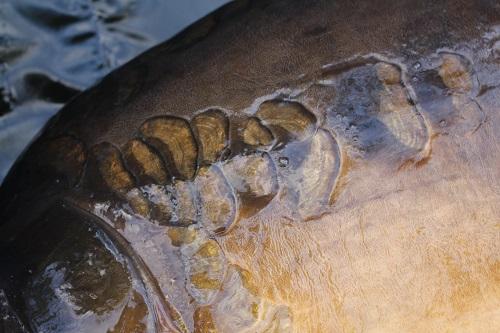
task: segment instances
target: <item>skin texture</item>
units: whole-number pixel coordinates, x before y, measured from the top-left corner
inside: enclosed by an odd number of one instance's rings
[[[96,294],[116,300],[103,330],[226,332],[388,332],[499,331],[500,318],[500,180],[500,100],[500,9],[496,1],[449,1],[324,1],[256,1],[249,4],[237,2],[214,13],[180,35],[138,57],[68,104],[51,122],[16,165],[0,189],[0,242],[7,293],[21,321],[36,331],[39,327],[26,301],[37,282],[26,271],[40,277],[49,263],[58,261],[50,242],[51,234],[81,220],[107,235],[101,243],[114,244],[133,283],[121,295]],[[70,290],[68,307],[74,307],[79,294]],[[91,315],[99,318],[98,306],[90,301]],[[97,290],[101,283],[88,283],[87,290]],[[27,290],[18,297],[13,290]],[[87,330],[93,323],[81,322]]]

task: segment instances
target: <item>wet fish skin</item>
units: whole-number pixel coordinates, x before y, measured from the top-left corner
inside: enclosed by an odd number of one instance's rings
[[[500,8],[495,1],[363,1],[359,3],[318,1],[258,1],[234,4],[218,11],[179,36],[143,54],[68,104],[50,123],[15,166],[0,189],[0,245],[8,251],[23,243],[24,234],[48,207],[57,206],[61,199],[113,226],[108,233],[127,238],[127,249],[144,260],[135,264],[148,269],[142,280],[154,280],[154,289],[145,298],[166,294],[167,301],[159,306],[178,330],[264,330],[270,327],[301,332],[364,331],[434,331],[462,329],[485,331],[497,326],[499,286],[498,235],[500,185],[498,139],[500,65],[498,55]],[[191,128],[193,119],[215,109],[220,116],[208,127],[220,131],[215,143],[199,144],[203,137]],[[122,151],[133,139],[145,143],[150,154],[134,155],[143,167],[140,175],[128,167]],[[250,118],[264,128],[254,133],[265,145],[245,144],[243,134]],[[176,179],[163,184],[144,185],[139,178],[149,171],[153,175],[175,175]],[[223,171],[240,158],[247,158],[252,169],[232,173],[229,182]],[[151,238],[152,248],[170,248],[161,254],[173,262],[163,263],[163,257],[140,245],[140,238]],[[199,147],[212,147],[210,162],[200,156]],[[254,161],[256,154],[268,155],[273,166]],[[112,203],[106,214],[98,215],[96,207],[104,202]],[[254,179],[253,170],[262,170],[262,179]],[[126,221],[118,222],[115,213],[124,213]],[[196,191],[196,181],[214,186],[200,185],[205,191]],[[244,208],[253,199],[256,209]],[[185,301],[190,297],[196,300],[194,306]],[[138,228],[140,237],[128,232]],[[188,283],[171,282],[180,277]],[[159,230],[168,230],[162,239]]]

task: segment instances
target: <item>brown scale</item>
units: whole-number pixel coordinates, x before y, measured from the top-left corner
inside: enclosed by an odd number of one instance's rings
[[[132,139],[122,148],[123,157],[128,169],[135,175],[140,185],[155,184],[166,184],[169,179],[168,173],[164,166],[163,162],[156,152],[150,147],[139,139]]]
[[[142,187],[131,190],[128,194],[129,201],[136,202],[138,197],[145,196],[148,198],[148,207],[144,207],[140,205],[141,201],[135,204],[141,208],[141,215],[148,216],[145,209],[149,209],[149,217],[162,225],[169,225],[186,226],[196,222],[197,216],[195,197],[194,190],[190,184],[186,182],[177,180],[166,186],[156,186],[168,183],[170,180],[162,160],[153,149],[143,142],[137,139],[133,139],[125,145],[123,154],[128,168],[137,179]]]
[[[168,164],[169,169],[173,176],[183,179],[193,179],[195,175],[197,167],[198,152],[198,148],[189,123],[184,119],[173,117],[166,116],[153,118],[148,120],[141,126],[140,131],[146,141],[158,150],[162,156],[164,162]]]
[[[91,148],[88,165],[87,174],[88,174],[87,181],[93,185],[92,188],[110,191],[122,197],[126,195],[126,193],[135,187],[135,181],[133,177],[125,167],[122,160],[121,154],[118,148],[112,144],[107,142],[103,142],[96,145]],[[94,178],[94,175],[98,175],[99,177]]]
[[[259,119],[254,117],[250,117],[246,122],[243,129],[242,137],[242,141],[246,144],[253,147],[264,148],[269,147],[273,143],[274,139],[272,133],[268,128],[263,125]]]
[[[265,125],[271,129],[277,139],[282,143],[292,140],[303,140],[313,134],[316,129],[317,118],[301,104],[297,102],[276,99],[263,102],[256,113],[256,115],[262,122]]]
[[[205,111],[197,115],[192,119],[191,124],[195,133],[197,134],[200,145],[200,162],[204,164],[210,164],[216,162],[221,156],[228,143],[229,135],[229,121],[224,113],[219,110],[212,109],[212,110]]]
[[[250,118],[246,115],[240,115],[236,114],[231,117],[230,122],[230,139],[228,149],[226,149],[224,153],[225,157],[223,161],[229,160],[237,156],[242,154],[246,154],[260,149],[265,150],[269,149],[271,147],[257,146],[252,145],[245,141],[244,136],[246,127],[250,120],[256,117],[250,117]],[[256,120],[260,123],[257,117]],[[262,140],[266,141],[264,137]],[[270,132],[269,129],[266,130]]]
[[[110,192],[114,194],[119,198],[128,202],[134,212],[145,217],[149,216],[150,207],[148,202],[139,190],[135,188],[135,180],[132,174],[126,169],[122,159],[120,151],[112,143],[103,142],[92,147],[87,168],[87,172],[86,183],[90,189],[98,193],[106,193]]]

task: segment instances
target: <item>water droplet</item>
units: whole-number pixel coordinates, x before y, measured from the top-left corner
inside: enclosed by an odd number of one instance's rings
[[[421,63],[417,61],[417,63],[416,61],[413,65],[413,69],[415,70],[419,70],[421,67]]]
[[[417,76],[413,76],[412,79],[413,82],[418,82],[418,80],[419,80]]]
[[[279,166],[282,167],[287,167],[289,163],[289,159],[286,157],[279,157],[278,162]]]

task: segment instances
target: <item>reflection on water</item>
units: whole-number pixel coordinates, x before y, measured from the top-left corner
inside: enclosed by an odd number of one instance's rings
[[[170,37],[194,21],[228,1],[226,0],[183,0],[171,1],[149,0],[14,0],[3,0],[0,5],[0,182],[4,177],[14,160],[48,119],[66,102],[74,95],[92,85],[114,68],[121,65],[146,49]]]

